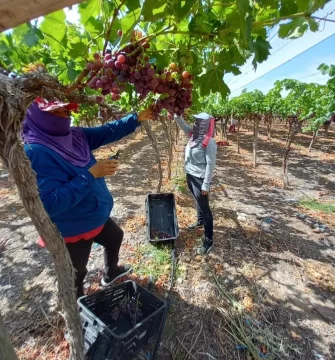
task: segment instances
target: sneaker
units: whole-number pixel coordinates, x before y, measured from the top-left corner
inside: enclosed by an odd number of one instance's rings
[[[206,239],[201,246],[197,248],[197,254],[200,255],[208,255],[211,250],[214,244],[213,240]]]
[[[189,230],[191,230],[200,229],[204,227],[203,222],[197,221],[196,223],[188,225],[187,228]]]
[[[126,275],[132,271],[132,267],[130,266],[118,266],[117,273],[115,277],[111,278],[107,276],[106,276],[101,279],[101,286],[105,287],[110,285],[114,283],[117,280],[121,278]]]

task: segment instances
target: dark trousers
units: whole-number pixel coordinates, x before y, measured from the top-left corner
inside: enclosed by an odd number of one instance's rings
[[[104,247],[105,276],[112,278],[117,274],[117,266],[119,259],[119,252],[124,235],[123,231],[110,217],[106,222],[101,232],[95,237],[89,240],[83,240],[73,243],[66,243],[75,272],[75,284],[77,292],[77,297],[84,296],[83,287],[84,278],[87,274],[87,265],[93,242],[97,243]]]
[[[209,195],[203,196],[201,188],[203,183],[203,179],[192,176],[193,175],[186,174],[187,178],[187,183],[188,187],[196,201],[196,205],[198,221],[204,223],[205,237],[211,240],[213,239],[213,218],[211,210],[209,204]]]

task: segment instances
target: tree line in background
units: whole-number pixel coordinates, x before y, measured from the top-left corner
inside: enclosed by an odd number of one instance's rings
[[[313,83],[306,83],[291,79],[287,79],[275,82],[274,86],[269,92],[265,94],[258,90],[249,91],[245,90],[239,96],[229,99],[228,98],[222,99],[219,95],[213,94],[203,98],[201,102],[206,104],[206,111],[212,114],[220,121],[221,127],[221,137],[227,138],[227,133],[228,123],[234,118],[237,122],[237,142],[238,152],[240,151],[239,130],[242,123],[249,130],[250,123],[253,127],[254,134],[253,143],[253,165],[257,166],[257,142],[260,122],[263,122],[266,126],[268,139],[271,139],[271,130],[274,122],[281,122],[288,126],[288,132],[286,140],[285,152],[283,158],[283,176],[284,184],[288,185],[288,158],[292,143],[296,135],[300,132],[308,132],[312,133],[309,151],[311,151],[313,145],[315,144],[320,127],[324,125],[326,132],[326,136],[328,136],[328,128],[331,122],[335,120],[335,66],[331,65],[321,64],[318,69],[325,75],[329,75],[329,79],[325,85]]]

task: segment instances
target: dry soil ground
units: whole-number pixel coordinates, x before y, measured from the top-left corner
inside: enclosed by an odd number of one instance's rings
[[[329,205],[335,202],[335,133],[331,131],[329,140],[321,136],[311,154],[307,150],[310,136],[298,135],[290,157],[290,186],[283,191],[281,179],[281,159],[285,143],[285,128],[278,125],[271,141],[266,139],[265,129],[261,129],[259,144],[259,166],[254,170],[251,160],[252,134],[244,129],[241,134],[241,154],[237,154],[235,136],[231,137],[229,147],[219,147],[216,172],[210,196],[215,220],[215,246],[209,257],[203,258],[194,255],[201,232],[189,233],[185,225],[195,219],[194,203],[184,186],[182,171],[183,148],[187,139],[181,138],[174,152],[173,180],[164,182],[164,191],[174,191],[176,195],[180,235],[176,244],[177,264],[176,280],[172,292],[172,304],[165,331],[159,359],[320,359],[335,360],[335,260],[334,213]],[[54,270],[48,251],[36,245],[37,234],[31,221],[25,212],[5,169],[0,169],[0,311],[21,360],[66,359],[68,349],[63,336],[63,322],[58,314]],[[144,202],[147,194],[154,191],[156,185],[154,156],[148,138],[138,132],[113,147],[121,148],[120,169],[117,175],[107,179],[108,187],[113,193],[115,204],[112,215],[124,229],[126,234],[120,260],[134,264],[135,272],[131,277],[146,286],[151,286],[162,295],[168,284],[170,267],[169,247],[156,248],[146,245]],[[93,247],[86,287],[89,293],[96,291],[103,267],[102,249]],[[154,129],[163,153],[166,146],[160,125]],[[96,153],[97,158],[106,158],[111,152],[107,146]],[[313,227],[316,221],[328,227],[326,232],[317,232]],[[315,220],[298,218],[297,213],[307,214]],[[304,208],[295,202],[307,199]],[[167,163],[164,153],[163,166]]]

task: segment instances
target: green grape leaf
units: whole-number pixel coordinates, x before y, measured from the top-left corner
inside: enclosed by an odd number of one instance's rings
[[[125,4],[127,7],[129,11],[133,11],[139,8],[140,8],[140,4],[139,0],[126,0]]]
[[[24,43],[29,47],[31,47],[35,46],[38,42],[39,40],[37,36],[30,30],[24,35],[23,39]]]
[[[73,60],[69,60],[67,64],[67,77],[70,82],[73,82],[76,78],[79,73],[79,72],[75,70],[76,65],[74,61]]]
[[[237,7],[239,11],[240,14],[239,25],[241,33],[243,39],[245,44],[247,44],[249,38],[251,33],[252,27],[252,22],[253,20],[251,15],[252,11],[251,4],[249,0],[238,0],[237,3]]]
[[[98,0],[89,0],[79,4],[79,11],[81,22],[83,25],[87,25],[86,24],[91,17],[96,18],[100,12],[101,6],[100,1]]]
[[[192,107],[198,107],[200,105],[199,100],[199,95],[197,91],[193,89],[192,94]]]
[[[309,27],[312,32],[315,32],[319,30],[319,25],[314,19],[310,18],[306,21],[308,21]]]
[[[132,32],[135,27],[139,21],[140,17],[141,11],[142,10],[138,9],[137,10],[130,12],[125,16],[120,19],[120,23],[123,34],[122,36],[120,45],[122,45],[129,42],[131,35],[132,37]]]
[[[155,63],[158,69],[162,69],[166,68],[169,64],[169,56],[164,52],[153,52],[152,54],[152,58],[155,59]]]
[[[313,9],[313,5],[314,1],[312,0],[297,0],[296,2],[298,7],[298,11],[301,12],[309,12]]]
[[[209,94],[219,92],[223,97],[230,93],[229,87],[225,83],[223,80],[223,70],[219,67],[213,67],[210,69],[206,70],[203,74],[199,76],[194,78],[194,83],[199,86],[200,91],[200,95],[204,96]]]
[[[67,29],[66,24],[66,18],[64,10],[60,10],[58,11],[46,16],[42,22],[40,28],[42,32],[47,36],[50,44],[54,49],[59,51],[62,46],[62,41],[66,34]]]
[[[94,34],[102,34],[104,30],[102,21],[93,17],[90,17],[87,21],[85,25],[85,30],[89,32],[87,33]]]
[[[295,39],[300,37],[305,33],[308,28],[308,24],[307,20],[303,17],[299,17],[285,24],[281,24],[279,28],[278,34],[280,38],[285,39],[283,38]]]
[[[298,13],[298,7],[296,1],[288,0],[282,0],[281,3],[280,12],[280,16],[287,16],[289,15]]]
[[[143,4],[142,9],[141,15],[143,15],[143,20],[146,21],[151,21],[158,18],[162,17],[164,14],[162,11],[166,5],[166,0],[145,0]],[[159,9],[159,11],[156,10]],[[156,14],[161,14],[159,15]]]
[[[212,28],[207,15],[203,13],[199,13],[192,17],[189,23],[189,24],[188,28],[190,32],[199,33],[204,33],[208,34],[211,33]]]
[[[257,63],[261,63],[267,59],[270,54],[270,52],[271,46],[269,42],[260,37],[258,37],[254,40],[250,41],[249,45],[250,49],[254,54],[253,62],[252,62],[254,67],[256,68],[257,67]]]
[[[225,72],[230,72],[234,74],[236,76],[241,74],[241,72],[237,66],[231,66],[228,68],[230,69]]]
[[[8,40],[4,35],[5,34],[0,34],[0,53],[5,52],[10,50],[10,46]],[[11,36],[10,33],[9,36]]]
[[[86,44],[82,41],[79,38],[79,41],[75,43],[71,43],[70,48],[70,49],[68,52],[69,57],[73,59],[83,56],[85,57],[87,54],[87,44]]]
[[[118,36],[117,31],[121,29],[121,24],[118,18],[116,18],[113,23],[110,35],[109,40],[113,45],[114,47],[118,42],[119,44],[120,39],[119,34]]]
[[[247,15],[251,10],[251,4],[250,0],[237,0],[236,2],[239,10],[243,15],[244,18],[246,13]]]
[[[191,0],[186,0],[184,1],[176,1],[169,3],[166,9],[166,12],[171,15],[175,16],[178,21],[182,20],[188,14],[192,7],[195,1]]]
[[[29,47],[32,47],[38,44],[39,40],[44,38],[43,33],[37,28],[30,26],[28,30],[25,34],[23,38],[24,43]]]
[[[72,60],[65,62],[64,59],[59,59],[57,60],[58,70],[59,68],[58,78],[62,83],[66,85],[72,83],[76,78],[80,71],[75,70],[76,65],[74,61]]]
[[[29,31],[29,27],[27,23],[23,24],[22,24],[14,28],[13,33],[12,33],[15,38],[17,38],[21,36],[23,36]]]
[[[191,52],[187,55],[190,56],[191,56],[193,60],[193,64],[191,65],[192,69],[192,73],[193,75],[197,75],[201,73],[201,67],[199,65],[200,58],[199,57],[195,52]]]

